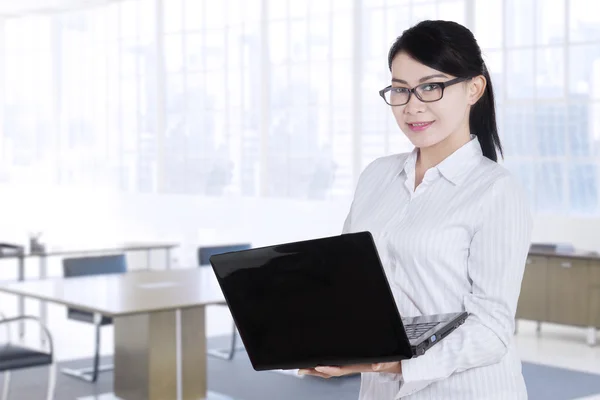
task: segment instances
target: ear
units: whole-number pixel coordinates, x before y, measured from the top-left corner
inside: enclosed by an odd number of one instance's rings
[[[483,75],[478,76],[473,78],[468,82],[468,101],[469,105],[474,105],[483,95],[485,91],[487,85],[487,81]]]

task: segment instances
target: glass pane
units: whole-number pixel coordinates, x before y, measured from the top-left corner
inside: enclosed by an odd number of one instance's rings
[[[557,48],[546,48],[537,50],[536,79],[536,94],[538,98],[548,99],[553,98],[564,98],[564,56],[565,52],[562,47]]]
[[[329,105],[331,100],[330,97],[330,65],[326,62],[317,62],[319,63],[312,62],[310,66],[310,78],[311,86],[310,99],[309,97],[310,104],[319,105]]]
[[[204,23],[207,29],[221,29],[225,27],[226,23],[226,18],[224,6],[225,6],[225,1],[205,1],[205,7],[206,17]]]
[[[334,14],[338,14],[340,12],[345,12],[352,11],[353,9],[354,1],[342,0],[331,0],[332,2],[332,9],[334,13]]]
[[[245,21],[245,0],[228,0],[226,6],[227,7],[225,21],[225,26],[237,27]],[[247,6],[251,7],[252,5],[250,4]],[[260,11],[260,5],[259,7],[259,13]]]
[[[308,11],[311,16],[329,16],[331,8],[331,0],[309,0],[308,5]]]
[[[453,21],[463,25],[465,24],[465,18],[466,14],[465,9],[465,2],[463,0],[459,1],[450,1],[438,2],[438,6],[437,15],[442,16],[444,20]]]
[[[167,72],[177,72],[183,70],[183,49],[182,36],[178,34],[176,35],[167,35],[164,40],[165,54],[165,60]]]
[[[385,38],[386,50],[388,51],[397,37],[401,35],[403,31],[409,28],[410,18],[410,8],[405,6],[391,8],[389,5],[385,14],[386,18],[386,27]],[[385,62],[386,66],[387,62]]]
[[[600,47],[597,43],[592,45],[579,45],[570,47],[569,62],[569,94],[572,99],[587,101],[591,98],[596,99],[600,99]]]
[[[288,0],[268,0],[267,8],[268,6],[268,12],[269,20],[280,20],[288,17]]]
[[[294,109],[298,106],[301,107],[308,107],[308,91],[310,87],[308,79],[308,65],[304,63],[302,64],[292,64],[290,71],[290,78],[291,80],[288,94],[291,96],[291,104]]]
[[[507,157],[514,156],[537,156],[535,133],[536,135],[535,124],[535,116],[533,106],[525,106],[510,104],[504,105],[504,112],[503,127],[501,131],[501,137],[505,153]]]
[[[227,57],[227,62],[229,66],[233,68],[237,72],[241,67],[242,63],[243,45],[243,33],[241,27],[229,28],[229,33],[227,39],[228,42],[226,47]]]
[[[121,28],[120,33],[121,37],[134,38],[138,36],[138,2],[129,0],[121,2],[120,12]]]
[[[171,0],[163,2],[164,27],[165,33],[180,32],[183,28],[183,5],[182,0]]]
[[[139,17],[140,23],[140,43],[143,45],[150,46],[154,44],[156,39],[156,14],[154,5],[154,1],[142,1],[140,4],[140,13]]]
[[[489,51],[483,54],[484,62],[485,62],[492,81],[492,85],[496,104],[502,104],[504,100],[505,80],[505,76],[503,60],[504,59],[503,52],[499,51]]]
[[[533,50],[509,50],[507,53],[508,60],[507,61],[508,66],[507,81],[507,95],[509,99],[529,99],[535,97],[535,88],[534,65],[533,58],[535,54]]]
[[[537,43],[542,44],[554,44],[563,43],[565,39],[565,19],[564,15],[565,5],[565,0],[537,0]]]
[[[206,88],[208,105],[208,109],[217,110],[223,110],[225,106],[225,93],[223,89],[225,85],[225,75],[224,71],[220,70],[216,70],[210,72],[206,74]]]
[[[206,56],[206,52],[203,46],[203,35],[198,33],[194,33],[192,34],[186,34],[185,38],[186,54],[185,53],[186,61],[186,71],[197,71],[205,69]]]
[[[349,59],[352,55],[352,49],[353,43],[351,39],[352,37],[352,19],[350,14],[340,14],[336,13],[333,18],[333,25],[332,32],[333,36],[332,41],[332,54],[334,59]]]
[[[565,207],[563,183],[564,181],[562,165],[557,162],[541,162],[536,165],[535,183],[537,211],[550,212],[559,212],[564,211]]]
[[[269,50],[271,63],[276,64],[281,64],[288,61],[288,33],[287,24],[284,22],[274,22],[269,24],[268,34],[269,36]]]
[[[566,103],[559,103],[541,102],[536,105],[536,117],[535,126],[538,146],[537,147],[539,156],[562,156],[566,155],[566,147],[567,145],[566,138],[568,115],[567,116],[568,109]]]
[[[506,29],[507,45],[511,47],[520,46],[528,46],[534,44],[534,25],[532,22],[536,17],[536,12],[534,6],[534,0],[506,0],[506,15],[511,17],[506,20]]]
[[[214,70],[218,70],[224,68],[225,35],[223,30],[211,30],[206,32],[205,42],[206,46],[203,55],[206,59],[206,64],[207,70],[213,71]]]
[[[185,28],[187,31],[194,30],[199,30],[204,28],[204,0],[186,0],[185,5]]]
[[[387,44],[388,40],[384,37],[385,19],[385,14],[388,12],[381,9],[367,9],[362,13],[363,21],[363,35],[362,39],[363,43],[362,56],[366,58],[378,58],[384,61],[389,49]]]
[[[329,19],[317,17],[319,18],[310,18],[309,35],[309,52],[311,61],[316,61],[327,60],[330,54],[329,39]]]
[[[306,18],[308,11],[309,1],[307,0],[293,0],[289,2],[289,7],[290,17],[293,18]]]
[[[416,24],[421,21],[426,20],[431,20],[436,19],[437,15],[435,3],[431,3],[427,4],[422,4],[417,5],[417,4],[413,5],[412,10],[412,25]]]
[[[577,156],[581,157],[597,155],[598,143],[600,136],[600,109],[598,105],[594,105],[578,102],[574,102],[568,104],[568,124],[567,129],[570,146],[570,151],[572,156]]]
[[[587,42],[600,40],[600,30],[597,28],[600,24],[600,3],[596,1],[582,0],[569,0],[570,8],[570,33],[570,41],[577,42]]]
[[[534,163],[530,161],[526,161],[510,158],[507,157],[503,165],[512,172],[526,192],[530,204],[533,205],[535,197],[535,170]]]
[[[292,21],[290,28],[290,36],[291,58],[291,62],[306,62],[308,54],[307,43],[307,20],[299,20],[297,21]]]
[[[577,163],[569,167],[569,179],[571,211],[576,213],[593,214],[598,211],[598,173],[596,164],[586,163]]]

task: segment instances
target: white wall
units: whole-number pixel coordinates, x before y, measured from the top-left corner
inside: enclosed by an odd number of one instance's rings
[[[26,243],[28,231],[44,230],[43,242],[52,243],[99,243],[150,240],[176,241],[182,245],[172,256],[179,266],[196,266],[195,250],[198,245],[249,241],[255,246],[259,246],[323,236],[339,234],[350,205],[350,201],[312,201],[246,198],[212,198],[183,195],[124,195],[108,194],[90,190],[85,193],[28,188],[0,187],[0,241],[9,240]],[[588,250],[600,250],[600,219],[537,216],[535,220],[533,241],[571,243],[577,247]]]

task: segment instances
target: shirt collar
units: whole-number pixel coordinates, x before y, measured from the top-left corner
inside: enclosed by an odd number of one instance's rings
[[[477,164],[482,156],[482,151],[477,136],[470,134],[471,140],[447,157],[435,167],[442,176],[454,184],[459,185],[463,182],[467,175],[466,172],[470,171],[473,166]],[[415,148],[409,155],[404,163],[402,170],[408,175],[414,173],[419,149]]]

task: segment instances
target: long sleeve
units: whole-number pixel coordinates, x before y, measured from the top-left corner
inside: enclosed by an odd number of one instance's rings
[[[463,299],[464,308],[470,315],[464,324],[420,357],[402,361],[402,385],[396,398],[400,398],[422,389],[433,382],[446,378],[453,374],[469,369],[498,363],[507,352],[514,332],[514,319],[527,255],[531,240],[532,222],[531,214],[525,197],[520,187],[509,177],[503,177],[494,183],[486,195],[482,204],[480,224],[474,234],[470,245],[467,269],[472,289]]]

